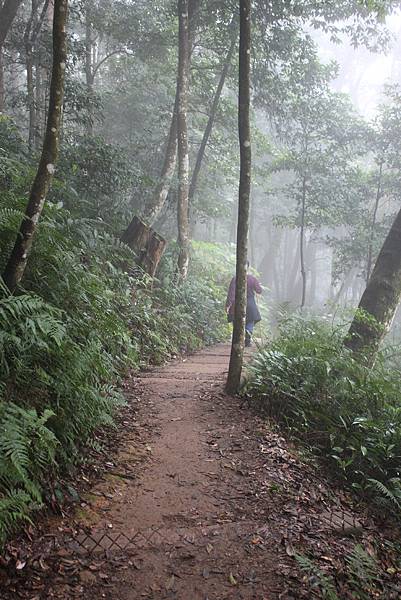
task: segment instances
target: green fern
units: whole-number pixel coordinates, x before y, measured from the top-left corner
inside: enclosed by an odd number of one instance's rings
[[[350,554],[345,559],[347,564],[348,570],[347,576],[350,582],[350,584],[354,589],[358,599],[367,600],[371,597],[372,588],[380,584],[379,568],[377,563],[364,549],[361,545],[356,545]]]
[[[295,554],[295,558],[302,571],[303,571],[309,576],[312,586],[319,589],[322,595],[321,598],[325,600],[340,600],[337,594],[333,578],[326,575],[319,569],[313,561],[304,555],[299,554]]]
[[[398,512],[401,512],[401,491],[399,485],[399,479],[398,481],[398,488],[394,488],[394,490],[391,490],[385,485],[382,482],[375,479],[369,478],[368,481],[370,489],[374,491],[380,499],[384,499],[390,506]],[[397,481],[393,479],[391,479],[389,483]]]
[[[0,493],[0,547],[3,546],[9,534],[14,531],[21,521],[32,522],[29,517],[29,513],[32,507],[32,502],[30,496],[25,492],[20,490],[10,489],[7,493],[7,495],[2,497]]]
[[[7,207],[0,208],[0,227],[3,229],[8,229],[17,230],[21,222],[25,217],[24,213],[20,210]]]

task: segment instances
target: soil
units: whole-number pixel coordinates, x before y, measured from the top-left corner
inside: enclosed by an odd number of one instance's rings
[[[265,421],[251,411],[245,401],[224,394],[224,384],[229,358],[229,346],[222,344],[126,380],[125,389],[128,405],[120,422],[120,449],[106,458],[103,474],[83,496],[74,515],[54,518],[41,525],[41,536],[35,534],[25,549],[11,544],[0,577],[0,598],[58,599],[123,600],[270,600],[324,597],[316,571],[334,579],[339,598],[400,598],[401,574],[395,552],[394,530],[374,521],[365,508],[355,506],[353,498],[333,486],[311,459],[303,457]],[[368,555],[380,565],[380,583],[364,582],[356,584],[368,595],[358,596],[347,569],[346,557],[351,555],[357,545],[363,546]],[[309,573],[301,571],[295,558],[296,553],[310,557],[316,566]]]

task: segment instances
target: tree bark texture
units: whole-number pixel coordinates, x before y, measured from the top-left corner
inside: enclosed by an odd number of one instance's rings
[[[238,112],[240,155],[240,172],[236,259],[236,282],[233,333],[229,368],[226,386],[226,390],[230,395],[238,392],[240,385],[243,362],[246,307],[246,269],[249,223],[251,179],[251,143],[250,120],[250,64],[251,42],[251,0],[240,0],[240,38],[239,61],[239,108]]]
[[[178,237],[177,239],[179,251],[178,262],[178,271],[181,279],[185,280],[188,272],[189,258],[189,216],[188,212],[189,206],[189,154],[187,121],[189,80],[189,39],[188,0],[178,0],[179,28],[179,53],[178,66],[177,89],[178,100],[177,105],[177,143],[178,165],[178,191],[177,214]]]
[[[5,0],[0,10],[0,49],[4,44],[5,40],[13,22],[13,21],[22,2],[22,0]]]
[[[153,229],[136,216],[135,216],[121,238],[123,242],[127,244],[136,254],[136,262],[144,271],[152,277],[156,274],[157,268],[166,246],[166,240]]]
[[[362,312],[357,312],[352,322],[344,344],[354,352],[366,354],[372,362],[381,342],[389,330],[401,297],[401,210],[400,210],[382,246],[372,273],[358,307]]]
[[[46,131],[39,166],[31,190],[25,213],[25,217],[21,224],[18,236],[3,275],[4,281],[12,293],[20,282],[23,276],[38,224],[54,173],[59,151],[59,141],[63,102],[65,74],[67,53],[66,46],[66,28],[68,0],[54,0],[53,37],[53,61],[50,90],[49,106]]]
[[[230,47],[223,63],[221,73],[210,110],[208,120],[197,155],[191,179],[189,191],[189,203],[191,203],[195,195],[198,180],[207,145],[214,125],[221,96],[231,63],[235,48],[237,38],[236,31],[234,27],[235,22],[234,18],[230,27],[231,31],[231,40]]]

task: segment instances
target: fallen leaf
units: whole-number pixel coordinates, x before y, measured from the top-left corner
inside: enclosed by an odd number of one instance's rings
[[[81,571],[79,574],[80,581],[84,584],[89,585],[93,585],[96,581],[96,577],[92,572],[88,571]]]
[[[237,585],[237,581],[231,572],[230,573],[229,577],[228,579],[231,585],[235,586]]]

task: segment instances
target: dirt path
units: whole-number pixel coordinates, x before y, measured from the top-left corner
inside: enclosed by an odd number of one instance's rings
[[[122,450],[106,464],[107,472],[88,494],[74,526],[66,519],[54,522],[47,536],[56,535],[56,550],[40,548],[25,569],[24,586],[12,584],[4,598],[28,598],[32,600],[83,598],[93,600],[160,600],[164,599],[189,600],[291,600],[323,597],[320,591],[310,591],[317,578],[301,574],[294,559],[294,551],[313,556],[325,574],[341,569],[346,555],[351,553],[357,541],[377,554],[383,544],[375,526],[363,511],[356,512],[350,499],[342,492],[334,492],[314,465],[300,460],[284,441],[237,399],[227,397],[222,390],[228,363],[229,346],[220,345],[201,352],[183,361],[178,360],[163,368],[156,368],[126,383],[126,396],[140,408],[131,419],[125,421],[126,437]],[[391,599],[400,597],[387,593],[363,597]],[[340,598],[357,598],[345,586]],[[64,534],[74,532],[75,542]]]
[[[102,487],[102,491],[114,498],[101,508],[105,514],[95,525],[102,531],[108,527],[112,530],[112,539],[121,544],[127,543],[132,552],[131,566],[115,577],[105,597],[120,600],[175,598],[189,599],[260,598],[276,589],[274,568],[268,552],[263,552],[263,560],[255,560],[252,543],[261,525],[260,515],[239,505],[245,504],[252,493],[251,475],[243,463],[243,452],[250,434],[249,425],[239,418],[238,407],[223,406],[227,399],[221,391],[228,363],[229,346],[220,345],[190,358],[150,372],[142,377],[144,395],[152,402],[158,433],[147,445],[151,459],[139,480],[115,489],[115,482]],[[102,586],[95,586],[93,591],[96,598],[105,592]],[[93,510],[99,511],[99,504]]]

